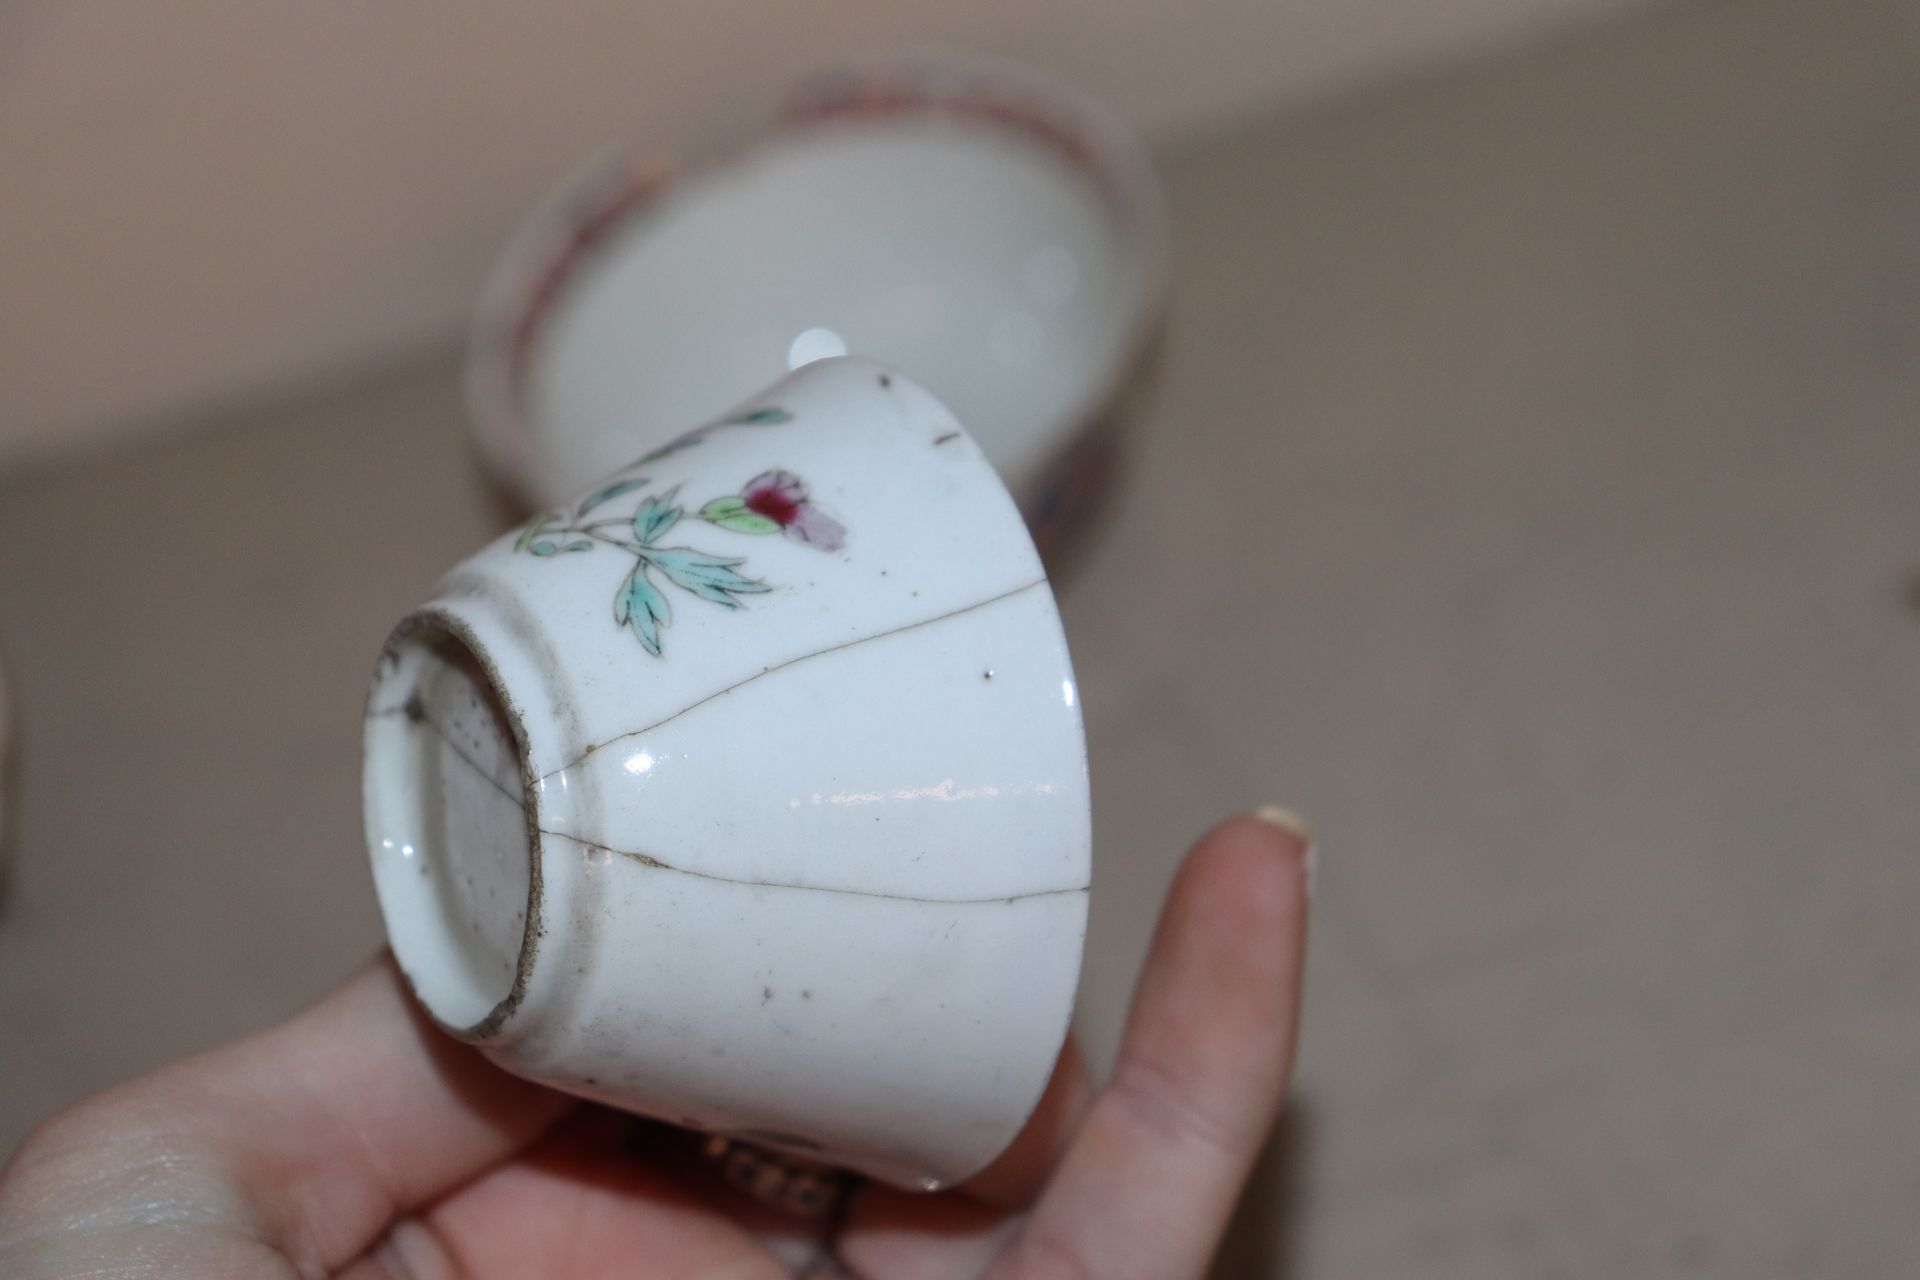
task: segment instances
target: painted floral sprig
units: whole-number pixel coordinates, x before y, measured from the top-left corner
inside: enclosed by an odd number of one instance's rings
[[[769,584],[740,572],[746,557],[721,556],[685,545],[663,546],[661,541],[689,516],[679,497],[681,485],[640,499],[631,515],[588,519],[592,513],[618,498],[643,491],[652,483],[648,476],[635,476],[615,482],[587,496],[570,512],[563,508],[549,510],[527,523],[513,549],[542,558],[589,551],[602,544],[619,548],[635,558],[614,597],[613,612],[616,625],[631,629],[649,654],[661,655],[661,630],[672,622],[672,605],[661,584],[669,583],[698,598],[731,609],[740,607],[740,597],[770,591]],[[840,549],[845,543],[846,528],[812,502],[804,482],[791,472],[776,469],[753,477],[738,493],[707,501],[690,517],[722,530],[749,535],[780,535],[827,552]]]

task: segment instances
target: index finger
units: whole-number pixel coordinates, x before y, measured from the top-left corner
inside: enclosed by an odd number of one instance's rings
[[[1138,992],[1113,1078],[1092,1107],[1086,1123],[995,1278],[1062,1274],[1163,1279],[1201,1276],[1278,1108],[1292,1061],[1304,954],[1308,854],[1304,833],[1283,817],[1236,820],[1217,828],[1197,844],[1175,879]]]

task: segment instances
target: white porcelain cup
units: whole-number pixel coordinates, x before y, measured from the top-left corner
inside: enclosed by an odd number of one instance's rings
[[[366,717],[365,815],[377,890],[397,961],[432,1017],[510,1071],[601,1102],[920,1188],[948,1185],[982,1168],[1012,1140],[1039,1097],[1066,1032],[1082,952],[1091,866],[1087,777],[1076,686],[1048,582],[1014,505],[970,436],[927,391],[874,362],[837,358],[807,365],[747,404],[666,445],[464,561],[393,634],[379,664]]]

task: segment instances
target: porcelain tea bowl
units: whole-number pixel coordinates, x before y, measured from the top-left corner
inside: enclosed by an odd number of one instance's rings
[[[827,73],[799,85],[778,124],[750,146],[673,178],[664,167],[619,159],[595,166],[564,187],[515,237],[478,308],[468,367],[470,415],[492,472],[531,507],[543,507],[661,441],[658,424],[702,420],[788,369],[822,356],[848,352],[882,360],[918,378],[962,417],[1012,490],[1044,552],[1104,493],[1117,448],[1146,384],[1164,305],[1166,240],[1161,193],[1151,164],[1125,128],[1097,105],[1043,78],[995,62],[941,58]]]
[[[366,828],[378,896],[396,959],[431,1017],[509,1071],[597,1101],[916,1188],[947,1186],[984,1166],[1012,1140],[1040,1095],[1067,1029],[1084,939],[1091,862],[1086,766],[1076,687],[1049,585],[1016,509],[974,440],[927,391],[879,364],[845,357],[817,362],[541,514],[456,567],[389,638],[368,699],[364,779]]]

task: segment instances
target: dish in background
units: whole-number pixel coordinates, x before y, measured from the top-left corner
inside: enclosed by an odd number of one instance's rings
[[[1106,488],[1125,426],[1139,400],[1164,309],[1166,236],[1160,188],[1143,150],[1110,114],[1054,83],[995,62],[947,57],[825,73],[800,84],[775,127],[754,145],[673,178],[666,167],[621,160],[596,165],[564,186],[515,237],[483,295],[472,338],[467,385],[477,439],[494,474],[529,508],[547,506],[661,442],[672,425],[710,417],[782,372],[823,356],[850,353],[880,359],[912,374],[955,409],[1009,485],[1042,551],[1052,551]]]

